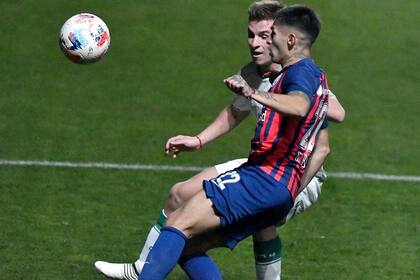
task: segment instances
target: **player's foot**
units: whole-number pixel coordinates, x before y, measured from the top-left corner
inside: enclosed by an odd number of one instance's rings
[[[134,263],[110,263],[102,261],[96,261],[95,264],[96,269],[101,273],[107,278],[113,279],[132,280],[137,280],[138,278],[138,273]]]

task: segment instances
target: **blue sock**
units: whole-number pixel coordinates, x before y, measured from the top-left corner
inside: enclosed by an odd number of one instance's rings
[[[146,260],[146,262],[138,278],[140,280],[160,280],[165,278],[171,271],[177,263],[186,244],[187,238],[182,232],[175,228],[171,227],[163,227],[157,240],[149,254]]]
[[[183,269],[187,274],[191,280],[221,280],[222,278],[221,274],[217,267],[210,257],[203,253],[199,253],[197,254],[191,255],[181,259],[179,263]]]

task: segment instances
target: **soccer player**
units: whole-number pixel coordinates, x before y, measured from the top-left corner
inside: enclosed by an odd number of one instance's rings
[[[235,169],[203,183],[204,188],[171,214],[148,256],[138,279],[164,279],[178,262],[192,279],[222,279],[216,266],[205,253],[206,249],[223,244],[232,248],[240,241],[258,230],[275,224],[285,217],[290,210],[299,191],[301,178],[307,162],[314,147],[321,127],[327,112],[328,101],[325,74],[309,57],[310,49],[320,32],[320,23],[315,12],[307,7],[294,6],[282,9],[276,16],[271,35],[270,53],[273,61],[283,66],[281,73],[273,83],[270,93],[258,91],[251,87],[238,75],[225,79],[225,84],[234,92],[263,104],[263,110],[257,124],[254,138],[251,142],[251,150],[248,162]],[[201,246],[201,240],[211,240],[213,243],[205,248]]]
[[[267,42],[275,13],[283,6],[275,1],[259,1],[252,4],[249,9],[249,22],[248,41],[253,61],[244,67],[241,71],[242,76],[251,84],[261,90],[266,91],[271,87],[269,76],[261,77],[264,73],[279,70],[280,64],[272,63],[269,55]],[[96,262],[97,269],[107,276],[119,279],[136,279],[135,269],[140,272],[150,248],[158,236],[160,228],[166,218],[165,213],[169,214],[176,210],[181,202],[192,196],[201,189],[203,180],[212,178],[220,174],[237,167],[247,159],[238,159],[206,169],[187,181],[174,185],[165,208],[160,217],[158,224],[151,229],[139,259],[134,266],[127,264],[113,264],[102,262]],[[237,96],[232,104],[224,109],[213,123],[200,133],[198,137],[180,136],[169,139],[166,146],[167,150],[176,153],[186,150],[196,150],[232,129],[249,114],[252,107],[254,113],[258,115],[262,108],[261,104],[249,100],[241,96]],[[280,273],[280,240],[274,227],[270,227],[254,235],[254,248],[256,260],[257,279],[279,279]],[[324,178],[322,169],[316,178],[312,180],[304,191],[300,193],[295,202],[294,209],[287,215],[287,220],[308,207],[317,199]],[[321,164],[328,151],[328,135],[326,129],[321,131],[320,142],[316,147],[311,160],[317,157]],[[338,101],[332,100],[328,113],[334,119],[341,122],[344,118],[344,111]],[[311,179],[313,175],[307,175],[311,172],[305,172],[307,179]],[[311,164],[315,167],[314,171],[318,170],[319,165]]]

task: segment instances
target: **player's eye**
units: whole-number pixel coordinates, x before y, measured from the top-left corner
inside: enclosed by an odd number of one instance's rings
[[[248,29],[248,38],[254,38],[255,36],[255,35],[252,31]]]

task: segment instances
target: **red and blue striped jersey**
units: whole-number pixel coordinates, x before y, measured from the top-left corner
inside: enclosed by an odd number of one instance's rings
[[[292,116],[283,114],[264,106],[263,111],[257,124],[254,137],[251,142],[251,150],[248,162],[259,167],[265,173],[269,175],[282,184],[286,184],[294,200],[299,188],[300,179],[303,173],[305,166],[316,143],[319,130],[325,127],[328,104],[328,100],[327,91],[328,87],[325,74],[311,59],[307,58],[285,68],[284,68],[274,82],[270,92],[277,94],[287,94],[294,91],[299,91],[304,93],[309,97],[310,105],[308,112],[304,117]]]

